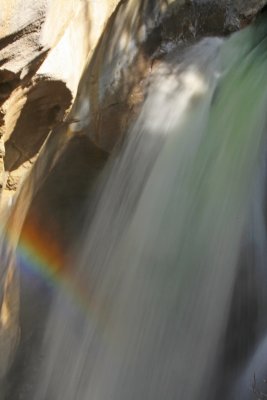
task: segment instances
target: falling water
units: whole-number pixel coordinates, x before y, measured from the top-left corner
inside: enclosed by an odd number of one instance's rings
[[[181,54],[175,51],[166,58],[153,77],[147,98],[137,121],[128,134],[127,139],[114,156],[103,178],[101,193],[97,195],[96,208],[87,220],[83,244],[76,246],[76,273],[70,285],[62,287],[54,303],[45,333],[43,362],[40,368],[39,381],[35,390],[34,400],[164,400],[186,400],[209,399],[220,386],[220,379],[233,389],[235,400],[247,389],[249,397],[249,382],[244,382],[252,361],[261,358],[248,354],[240,370],[241,377],[235,376],[229,385],[224,370],[223,352],[226,346],[226,333],[235,285],[239,275],[242,244],[247,233],[252,235],[260,260],[253,265],[256,274],[260,275],[259,287],[266,279],[262,258],[265,253],[265,230],[262,222],[265,140],[267,101],[266,73],[267,69],[267,25],[259,24],[232,36],[229,40],[207,39]],[[263,341],[266,324],[262,321],[259,336]],[[264,296],[261,296],[261,314],[264,309]]]

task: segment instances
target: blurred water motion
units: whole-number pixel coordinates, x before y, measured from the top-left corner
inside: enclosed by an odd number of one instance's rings
[[[267,63],[267,25],[259,24],[233,36],[228,40],[206,39],[184,53],[183,58],[174,51],[153,77],[149,93],[137,122],[128,134],[128,138],[107,168],[105,182],[98,197],[96,212],[92,222],[88,220],[84,242],[77,247],[77,276],[67,285],[60,285],[46,328],[43,359],[33,400],[144,400],[186,400],[230,398],[237,400],[250,398],[248,377],[255,368],[263,373],[262,357],[253,356],[254,349],[266,332],[266,299],[262,294],[265,288],[266,272],[263,263],[265,252],[265,229],[261,229],[265,174],[264,167],[267,97],[266,77]],[[223,357],[232,335],[226,335],[227,325],[231,332],[231,311],[235,306],[233,294],[240,275],[242,243],[246,233],[250,235],[255,255],[252,275],[256,277],[253,291],[259,311],[256,323],[258,329],[255,344],[249,337],[236,360]],[[246,291],[241,289],[242,301],[246,302]],[[247,335],[245,331],[238,331],[238,335]]]

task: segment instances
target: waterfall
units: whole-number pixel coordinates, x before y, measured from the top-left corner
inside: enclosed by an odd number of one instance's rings
[[[218,39],[205,39],[182,53],[175,50],[165,58],[151,79],[149,91],[138,119],[108,164],[95,198],[95,207],[86,220],[82,243],[75,244],[73,252],[74,275],[70,281],[59,284],[57,296],[54,300],[44,335],[43,354],[33,400],[190,400],[207,399],[215,393],[218,400],[219,375],[236,400],[249,398],[249,371],[257,370],[250,363],[264,364],[252,345],[236,375],[224,371],[223,351],[228,346],[226,342],[235,289],[242,265],[240,256],[245,238],[252,237],[257,254],[252,274],[259,279],[260,314],[264,314],[267,305],[264,295],[266,240],[263,219],[264,186],[265,182],[264,160],[266,140],[267,94],[266,80],[267,62],[267,26],[262,22],[224,40]],[[265,348],[265,322],[258,317],[258,344],[261,339]]]

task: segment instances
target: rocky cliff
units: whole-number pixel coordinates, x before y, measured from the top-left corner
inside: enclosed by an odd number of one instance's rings
[[[31,322],[44,317],[48,302],[45,290],[39,282],[35,281],[35,286],[26,279],[20,279],[14,253],[24,234],[33,226],[52,242],[56,241],[68,258],[68,244],[80,234],[83,218],[83,207],[109,155],[120,142],[137,115],[146,93],[150,75],[173,48],[183,48],[206,36],[226,36],[252,22],[267,3],[267,0],[143,0],[78,0],[24,0],[1,1],[0,50],[0,181],[3,221],[5,214],[4,235],[9,238],[5,251],[7,256],[0,267],[0,377],[6,381],[6,390],[10,399],[16,400],[23,389],[24,376],[20,371],[31,374],[24,367],[25,357],[29,360],[32,342],[38,343],[43,324],[36,323],[36,331]],[[7,373],[16,354],[16,361],[7,379]],[[19,281],[22,289],[19,297]],[[20,339],[21,347],[16,351]],[[31,310],[32,301],[36,307]],[[11,210],[8,216],[7,207]]]

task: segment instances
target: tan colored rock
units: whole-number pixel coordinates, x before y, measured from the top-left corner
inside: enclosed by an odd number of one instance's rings
[[[147,78],[154,66],[169,49],[169,44],[190,43],[206,35],[222,35],[239,28],[252,20],[257,12],[266,4],[267,0],[252,1],[202,0],[97,0],[0,0],[1,13],[0,48],[0,128],[6,144],[5,166],[9,172],[8,183],[12,191],[18,183],[16,172],[35,157],[46,140],[47,144],[29,176],[25,181],[8,222],[9,229],[12,233],[12,250],[16,249],[20,234],[32,217],[49,230],[50,222],[55,218],[56,222],[49,234],[60,237],[64,250],[75,235],[69,229],[73,217],[84,201],[89,185],[105,163],[106,155],[91,142],[89,138],[100,147],[110,152],[132,122],[144,97]],[[18,300],[19,284],[14,263],[2,266],[0,289],[0,375],[5,375],[12,361],[19,331],[19,305]],[[67,121],[63,121],[65,112],[77,91],[77,98]],[[37,290],[28,298],[40,297]],[[95,155],[97,159],[96,164],[90,165]],[[32,317],[39,319],[37,313]],[[47,138],[52,127],[52,134]]]
[[[9,171],[19,167],[21,163],[31,159],[35,156],[54,124],[63,120],[65,110],[70,106],[70,95],[75,96],[84,65],[96,45],[108,18],[118,2],[103,0],[97,1],[67,0],[55,2],[51,0],[29,1],[23,2],[13,0],[9,5],[5,3],[3,16],[5,17],[2,28],[1,33],[6,35],[3,39],[6,44],[0,56],[6,58],[5,65],[9,69],[0,69],[0,104],[3,104],[0,122],[1,130],[6,146],[5,167]],[[8,177],[8,183],[14,182],[14,178]],[[37,69],[39,74],[31,79]],[[37,91],[42,102],[38,100]],[[7,187],[15,187],[13,183]]]
[[[0,369],[0,382],[4,377],[12,362],[15,356],[15,352],[18,344],[20,335],[19,318],[19,280],[18,273],[15,269],[13,264],[11,263],[8,268],[4,285],[4,290],[2,303],[0,311],[0,352],[1,356]]]
[[[150,73],[154,62],[176,45],[185,43],[189,44],[204,36],[211,35],[225,35],[244,26],[251,21],[263,6],[267,4],[267,0],[253,0],[253,7],[251,1],[205,0],[196,0],[148,1],[131,0],[120,3],[110,18],[104,30],[92,57],[83,74],[75,103],[69,121],[76,120],[71,126],[72,132],[87,132],[96,144],[110,152],[132,122],[144,95],[144,81]],[[248,20],[244,17],[249,14]]]
[[[69,90],[63,82],[52,80],[44,76],[38,76],[29,87],[21,88],[17,89],[10,98],[5,118],[5,166],[7,171],[12,171],[17,168],[25,162],[30,160],[36,156],[46,139],[51,128],[64,119],[65,112],[71,105],[72,96]]]
[[[106,24],[108,19],[119,2],[119,0],[98,0],[97,2],[93,0],[63,0],[55,2],[51,0],[48,3],[48,10],[45,23],[42,29],[41,41],[44,48],[48,47],[52,49],[47,59],[38,73],[44,73],[64,81],[75,97],[82,72],[85,66],[85,63],[89,61]]]

